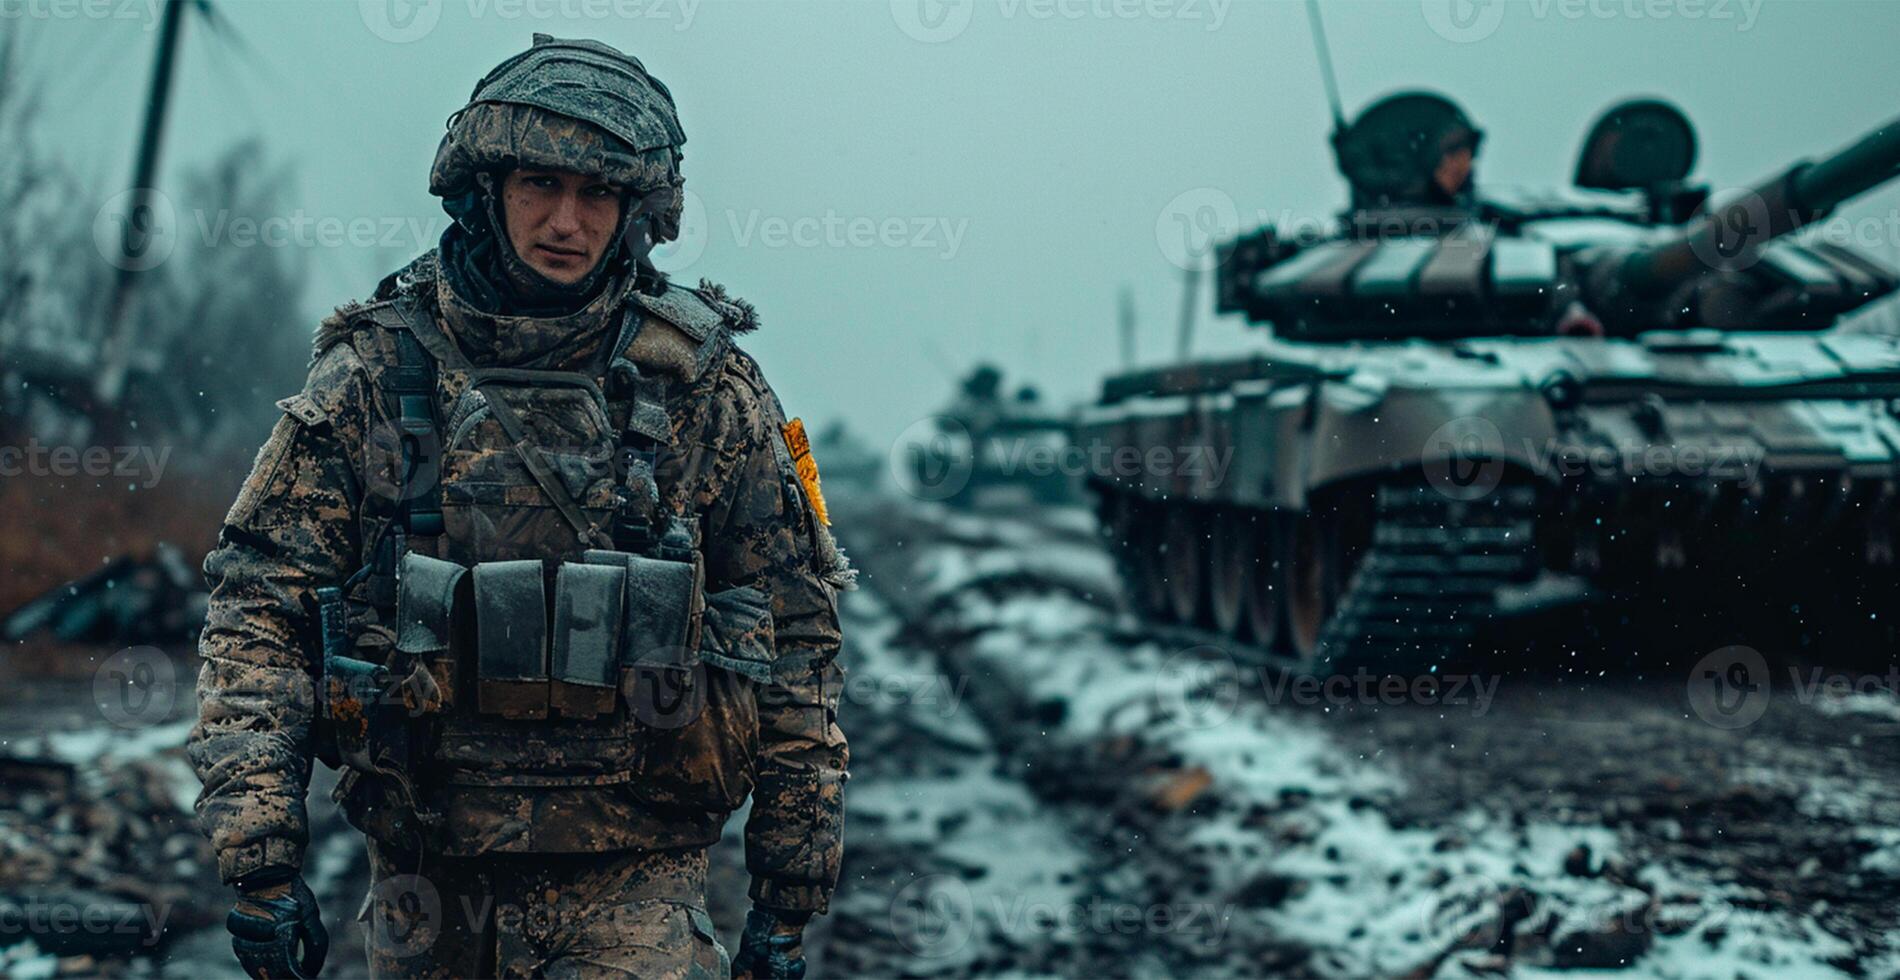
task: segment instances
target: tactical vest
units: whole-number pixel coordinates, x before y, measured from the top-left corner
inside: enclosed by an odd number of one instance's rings
[[[724,355],[728,336],[718,311],[691,290],[675,287],[659,298],[635,294],[597,374],[470,365],[426,304],[409,295],[363,309],[379,357],[365,358],[395,430],[370,446],[371,491],[389,501],[388,521],[351,597],[374,629],[353,629],[360,659],[382,665],[385,682],[366,691],[386,717],[401,711],[404,735],[378,743],[368,723],[356,724],[366,688],[350,688],[349,670],[327,670],[323,687],[335,754],[350,770],[337,794],[353,824],[381,840],[453,854],[532,851],[580,852],[711,843],[727,815],[750,794],[758,737],[756,686],[770,682],[773,656],[769,604],[752,588],[706,595],[697,516],[662,495],[681,464],[665,402],[680,380],[644,375],[623,355],[647,316],[663,318],[697,340],[702,372]]]

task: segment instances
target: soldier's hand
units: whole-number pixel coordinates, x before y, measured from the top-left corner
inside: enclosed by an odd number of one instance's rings
[[[801,980],[807,971],[802,946],[803,931],[811,913],[776,910],[755,906],[749,911],[738,955],[733,959],[732,967],[734,980]]]
[[[314,895],[300,876],[288,870],[270,869],[239,881],[237,901],[227,918],[227,928],[233,937],[233,952],[246,973],[257,980],[295,980],[318,977],[327,956],[329,939]]]

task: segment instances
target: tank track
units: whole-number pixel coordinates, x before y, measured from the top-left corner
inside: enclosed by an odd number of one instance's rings
[[[1414,669],[1464,651],[1487,624],[1498,618],[1500,590],[1525,584],[1539,572],[1534,531],[1536,489],[1526,486],[1501,487],[1476,502],[1455,500],[1426,485],[1379,488],[1371,537],[1320,637],[1318,665],[1334,671],[1359,667]]]

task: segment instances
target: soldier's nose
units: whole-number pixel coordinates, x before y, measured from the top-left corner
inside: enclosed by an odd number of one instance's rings
[[[572,195],[561,195],[548,219],[549,230],[560,236],[565,237],[577,234],[581,231],[577,203]]]

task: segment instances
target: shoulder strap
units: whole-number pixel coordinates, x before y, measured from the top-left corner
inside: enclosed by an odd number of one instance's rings
[[[378,379],[397,426],[400,475],[397,524],[409,535],[435,536],[443,533],[440,480],[443,448],[436,412],[436,358],[428,351],[413,326],[417,320],[402,309],[401,300],[371,309],[371,319],[390,333],[396,352],[396,364],[385,366]]]

